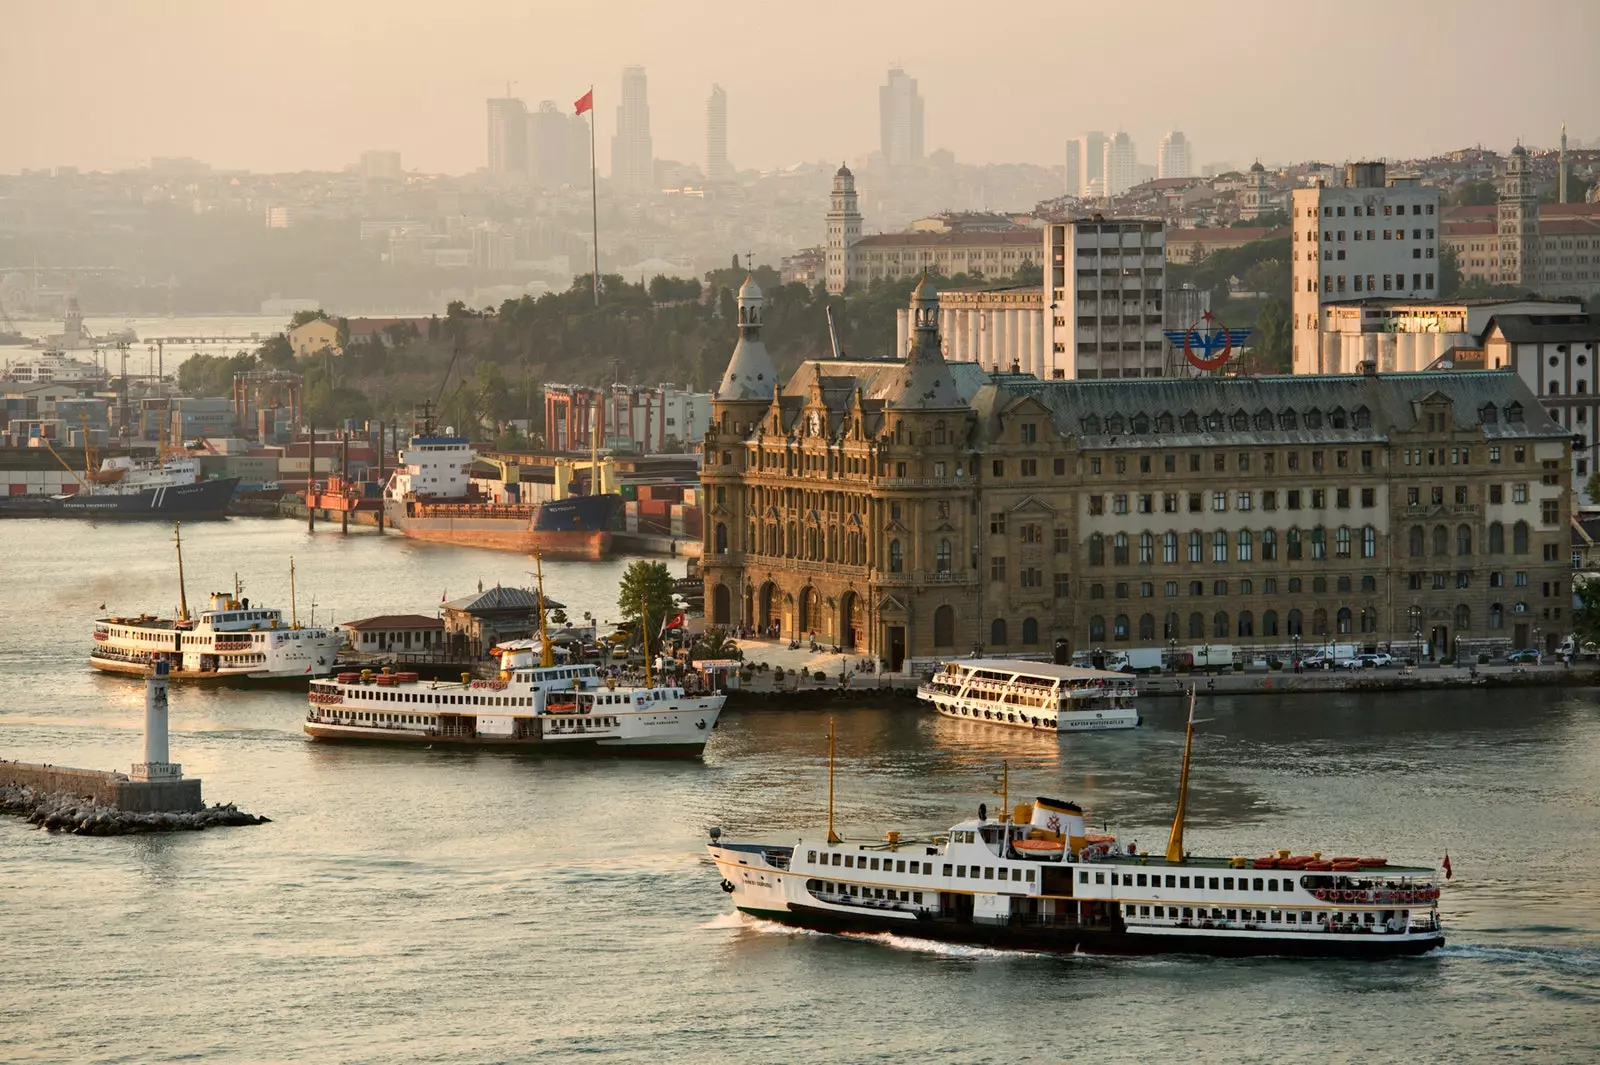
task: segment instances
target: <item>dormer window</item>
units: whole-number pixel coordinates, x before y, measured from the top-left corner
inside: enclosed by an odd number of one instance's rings
[[[1095,414],[1082,419],[1081,425],[1084,433],[1090,435],[1097,435],[1100,431],[1100,420]]]
[[[1155,431],[1158,433],[1172,433],[1174,426],[1174,417],[1167,412],[1160,412],[1155,419]]]
[[[1182,414],[1179,420],[1181,429],[1185,432],[1196,432],[1199,428],[1199,418],[1197,414],[1191,410]]]
[[[1229,428],[1236,431],[1246,431],[1249,427],[1249,417],[1243,410],[1236,410],[1229,418]]]
[[[1120,414],[1114,414],[1106,420],[1106,430],[1108,434],[1115,435],[1122,435],[1125,425],[1123,418]]]
[[[1148,433],[1150,428],[1150,420],[1148,416],[1142,413],[1133,416],[1131,424],[1132,432],[1139,434]]]
[[[1274,417],[1271,411],[1264,408],[1256,413],[1254,420],[1254,427],[1258,430],[1264,431],[1272,429],[1274,422]]]
[[[1291,409],[1284,409],[1278,413],[1278,425],[1281,430],[1291,431],[1296,429],[1298,424],[1298,419],[1296,413]]]
[[[1306,429],[1321,429],[1323,420],[1321,411],[1313,408],[1305,412],[1304,417],[1304,424]]]
[[[1505,421],[1510,424],[1522,423],[1524,419],[1523,413],[1523,409],[1520,403],[1513,403],[1505,409]]]
[[[1371,422],[1370,410],[1364,406],[1359,406],[1352,413],[1352,424],[1354,428],[1361,429],[1370,428]]]
[[[1348,422],[1347,412],[1341,407],[1335,407],[1329,414],[1329,424],[1331,428],[1338,429],[1343,429],[1347,428]]]
[[[1481,423],[1486,424],[1494,424],[1498,422],[1498,410],[1492,403],[1486,404],[1479,408],[1478,415]]]
[[[1207,415],[1205,419],[1205,428],[1209,431],[1213,432],[1222,430],[1224,426],[1224,421],[1223,416],[1220,411],[1214,410]]]

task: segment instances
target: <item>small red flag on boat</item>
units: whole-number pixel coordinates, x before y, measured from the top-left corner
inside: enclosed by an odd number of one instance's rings
[[[1452,866],[1447,852],[1442,862],[1447,881],[1448,880],[1453,878]]]
[[[588,111],[592,110],[593,102],[593,90],[591,89],[575,101],[575,115],[581,115]]]

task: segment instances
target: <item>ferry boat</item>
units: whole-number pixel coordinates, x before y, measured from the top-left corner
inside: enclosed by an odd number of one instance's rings
[[[991,819],[982,805],[977,815],[932,838],[908,838],[890,831],[883,841],[845,841],[833,830],[831,736],[828,832],[787,843],[731,842],[713,827],[708,851],[737,910],[753,917],[824,932],[881,934],[1030,951],[1124,954],[1182,953],[1225,956],[1384,957],[1422,954],[1446,941],[1438,914],[1439,880],[1432,866],[1394,864],[1384,858],[1295,855],[1285,849],[1261,858],[1192,856],[1183,848],[1183,826],[1194,721],[1192,701],[1177,811],[1165,856],[1139,853],[1110,836],[1087,833],[1083,808],[1072,802],[1042,797]]]
[[[1133,677],[1120,673],[1028,661],[978,658],[946,662],[927,684],[918,685],[918,698],[944,716],[1030,729],[1063,732],[1136,728],[1141,720],[1135,706],[1137,683]]]
[[[621,495],[611,490],[573,496],[565,493],[567,482],[558,476],[558,498],[539,503],[489,502],[479,498],[470,479],[476,455],[467,437],[437,433],[425,407],[419,426],[400,455],[400,462],[383,491],[384,516],[389,527],[407,536],[424,540],[579,559],[600,559],[610,555],[613,528],[623,506]],[[604,470],[590,478],[591,484],[604,484]],[[591,471],[603,465],[596,459],[591,464]]]
[[[464,673],[459,683],[421,681],[416,673],[349,672],[311,683],[304,731],[314,739],[453,746],[464,745],[591,753],[699,757],[716,724],[726,697],[719,693],[692,695],[679,686],[653,684],[648,667],[642,688],[603,683],[594,664],[558,665],[541,608],[539,662],[528,649],[503,652],[498,680],[476,680]],[[544,603],[541,572],[539,599]]]

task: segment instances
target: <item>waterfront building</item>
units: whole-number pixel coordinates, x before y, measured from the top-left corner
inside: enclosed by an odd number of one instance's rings
[[[345,623],[340,627],[346,632],[348,648],[354,651],[370,653],[393,652],[424,653],[443,646],[444,623],[440,618],[413,614],[375,616]]]
[[[616,110],[616,131],[612,139],[612,182],[619,192],[637,196],[649,193],[655,186],[653,148],[651,136],[646,73],[643,66],[628,66],[623,71],[619,104]]]
[[[327,319],[317,318],[304,323],[289,331],[288,338],[291,347],[297,357],[302,357],[329,352],[340,354],[337,325]]]
[[[706,105],[706,159],[705,180],[708,188],[723,189],[733,183],[733,172],[728,159],[727,146],[727,94],[720,85],[714,84]]]
[[[1595,466],[1600,437],[1600,316],[1583,313],[1577,303],[1529,307],[1525,304],[1512,304],[1494,315],[1481,337],[1486,369],[1506,368],[1514,371],[1541,402],[1552,419],[1573,436],[1575,450],[1571,473],[1571,487],[1577,499],[1583,499],[1585,485]],[[1588,498],[1588,503],[1600,503],[1600,499]]]
[[[1161,141],[1158,153],[1157,175],[1159,179],[1187,178],[1192,176],[1192,147],[1182,132],[1174,130],[1166,135]]]
[[[1130,136],[1125,131],[1119,131],[1112,137],[1104,140],[1102,165],[1103,187],[1100,194],[1107,198],[1116,198],[1141,182],[1135,145]]]
[[[1165,225],[1158,219],[1094,217],[1046,225],[1044,234],[1045,344],[1052,379],[1161,376],[1164,371],[1166,342],[1163,333],[1166,246]]]
[[[598,428],[599,437],[595,443],[600,449],[637,454],[681,453],[699,441],[709,425],[711,395],[680,388],[670,382],[647,386],[617,383],[601,387],[546,382],[542,387],[545,411],[545,445],[547,451],[585,453],[591,449],[591,434]]]
[[[912,296],[913,336],[905,360],[823,360],[804,363],[781,385],[760,341],[761,298],[750,282],[739,296],[741,338],[716,396],[704,445],[706,603],[712,625],[748,625],[880,657],[893,669],[965,654],[1049,654],[1059,636],[1070,650],[1224,643],[1253,656],[1280,656],[1327,641],[1426,646],[1431,653],[1541,644],[1552,647],[1566,629],[1570,598],[1569,492],[1572,441],[1518,376],[1510,372],[1045,381],[944,359],[934,283],[927,278]]]
[[[490,173],[496,175],[526,174],[528,170],[527,146],[528,114],[523,100],[509,97],[489,98],[487,102],[487,166]]]
[[[1331,187],[1322,183],[1293,190],[1291,216],[1293,343],[1292,367],[1295,373],[1328,372],[1322,361],[1322,309],[1326,303],[1387,293],[1396,298],[1430,299],[1438,295],[1440,191],[1407,177],[1388,178],[1383,163],[1357,163],[1347,166],[1345,187]]]
[[[916,81],[898,67],[890,67],[886,83],[880,87],[880,149],[885,163],[891,166],[904,166],[920,163],[924,156],[924,106]]]

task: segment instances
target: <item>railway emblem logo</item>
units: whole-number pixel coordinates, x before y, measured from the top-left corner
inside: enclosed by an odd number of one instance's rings
[[[1187,361],[1198,370],[1208,371],[1220,369],[1233,357],[1235,347],[1243,345],[1253,331],[1248,329],[1229,329],[1217,324],[1211,312],[1207,310],[1200,321],[1183,331],[1166,331],[1165,335],[1174,346],[1181,348]]]

